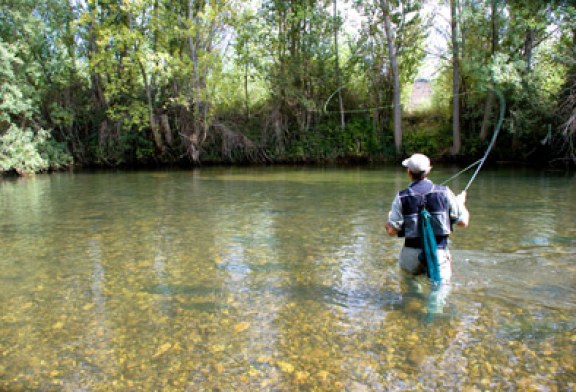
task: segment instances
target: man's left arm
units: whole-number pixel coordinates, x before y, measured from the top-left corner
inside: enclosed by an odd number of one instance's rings
[[[385,226],[387,234],[390,236],[396,236],[401,229],[403,224],[403,217],[401,207],[401,203],[400,199],[397,194],[392,203],[390,211],[388,215],[388,220]]]

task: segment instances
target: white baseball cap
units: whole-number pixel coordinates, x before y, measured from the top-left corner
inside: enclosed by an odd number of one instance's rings
[[[412,173],[417,174],[423,174],[427,175],[431,170],[430,159],[425,155],[417,153],[418,154],[414,154],[409,158],[404,160],[402,163],[403,166],[408,168]]]

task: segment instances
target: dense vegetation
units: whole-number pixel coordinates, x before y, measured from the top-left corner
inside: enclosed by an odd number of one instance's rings
[[[492,88],[502,91],[506,101],[504,122],[494,155],[495,159],[575,164],[576,155],[576,9],[571,1],[509,0],[367,0],[363,1],[265,0],[255,3],[232,0],[43,0],[0,0],[0,172],[22,174],[63,168],[74,164],[106,166],[214,162],[264,162],[350,160],[385,160],[418,150],[436,157],[470,160],[482,155],[497,122],[499,102]],[[433,79],[433,97],[427,106],[416,109],[407,106],[412,86],[421,65],[433,55],[441,61]],[[445,48],[435,48],[433,42],[446,42]]]

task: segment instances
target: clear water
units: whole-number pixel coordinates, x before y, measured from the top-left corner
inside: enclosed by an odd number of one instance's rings
[[[525,170],[483,170],[469,190],[468,205],[472,215],[471,228],[454,232],[451,245],[455,273],[441,315],[428,312],[436,294],[424,278],[408,279],[399,271],[396,259],[402,241],[385,235],[384,222],[393,195],[408,183],[405,172],[398,168],[274,168],[208,168],[190,171],[55,174],[0,182],[0,390],[185,390],[251,391],[256,390],[527,390],[575,390],[576,337],[576,180],[572,174]],[[436,168],[430,178],[439,181],[451,176],[458,168]],[[465,186],[467,173],[449,184],[457,192]]]

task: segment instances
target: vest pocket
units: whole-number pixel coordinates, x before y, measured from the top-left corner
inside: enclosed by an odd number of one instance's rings
[[[431,214],[431,224],[435,235],[439,235],[441,236],[450,234],[450,226],[448,214],[447,212],[435,212]]]
[[[408,238],[415,238],[420,236],[418,226],[418,216],[419,215],[415,214],[414,215],[410,215],[404,216],[405,237]]]

